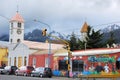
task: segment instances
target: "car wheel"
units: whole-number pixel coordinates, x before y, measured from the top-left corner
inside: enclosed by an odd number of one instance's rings
[[[48,76],[50,78],[53,76]]]
[[[16,71],[15,75],[18,76],[18,73]]]
[[[24,73],[23,76],[27,76],[27,73]]]
[[[9,75],[11,73],[8,72],[5,74]]]
[[[41,73],[40,75],[41,79],[43,76]]]
[[[31,77],[34,77],[33,73],[32,75],[31,73]]]

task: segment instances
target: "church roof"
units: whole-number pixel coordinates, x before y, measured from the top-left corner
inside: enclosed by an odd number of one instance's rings
[[[50,51],[52,52],[50,53],[55,54],[57,54],[64,53],[62,54],[67,53],[69,52],[65,49],[55,49]],[[49,52],[49,50],[47,49],[45,50],[39,50],[31,54],[32,55],[36,55],[45,54]]]
[[[13,21],[24,22],[24,20],[22,16],[17,12],[15,16],[12,17],[10,21]]]
[[[9,42],[4,41],[0,41],[0,47],[3,48],[8,48],[10,44],[9,43]]]
[[[81,32],[81,33],[89,31],[88,30],[88,26],[86,21],[82,27]]]

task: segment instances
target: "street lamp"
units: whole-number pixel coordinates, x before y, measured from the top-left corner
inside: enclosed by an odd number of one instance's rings
[[[49,42],[48,40],[49,44],[49,46],[48,57],[47,61],[48,65],[48,67],[50,67],[51,61],[50,57],[51,51],[51,42],[49,38]],[[35,22],[38,22],[45,25],[49,28],[49,34],[51,32],[51,28],[49,24],[48,26],[48,24],[38,20],[34,19]],[[47,30],[48,29],[44,29],[45,33]],[[45,35],[43,32],[43,36],[45,36],[46,32]]]

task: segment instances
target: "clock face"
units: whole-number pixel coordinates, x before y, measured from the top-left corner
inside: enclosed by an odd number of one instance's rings
[[[18,29],[17,32],[17,34],[21,34],[22,33],[21,29]]]

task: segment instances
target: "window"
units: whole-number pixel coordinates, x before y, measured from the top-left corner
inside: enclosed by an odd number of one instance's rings
[[[36,66],[36,58],[33,58],[33,66]]]
[[[13,28],[13,23],[11,23],[11,28]]]
[[[27,61],[27,57],[25,55],[24,60],[24,66],[26,66]]]
[[[10,39],[11,44],[12,43],[12,39]]]
[[[116,69],[119,70],[120,70],[120,61],[116,61]]]
[[[84,64],[82,60],[73,60],[72,63],[72,70],[75,71],[83,71]]]
[[[17,42],[20,42],[20,39],[17,39]]]
[[[21,23],[18,22],[18,27],[21,28]]]
[[[14,57],[14,66],[16,66],[16,57]]]
[[[66,60],[59,60],[59,65],[58,63],[59,67],[59,70],[67,70],[68,68],[67,63],[66,65]]]
[[[45,58],[45,67],[48,67],[49,62],[48,64],[48,58]]]

